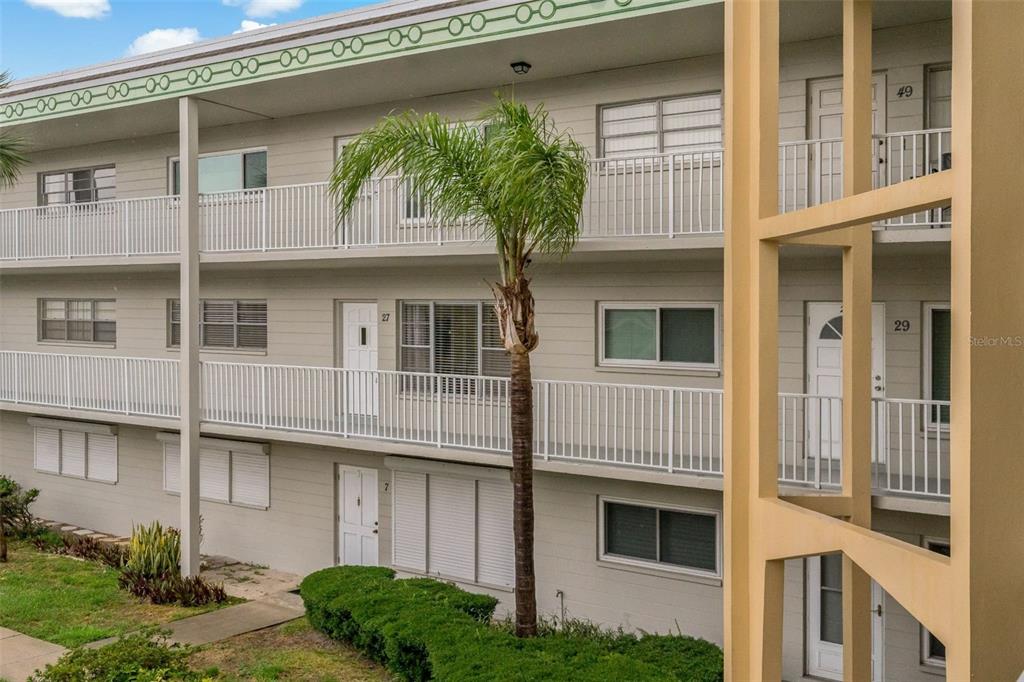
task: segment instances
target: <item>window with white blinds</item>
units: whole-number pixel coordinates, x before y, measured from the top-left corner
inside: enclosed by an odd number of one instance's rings
[[[38,339],[44,341],[62,341],[105,344],[113,344],[116,340],[116,302],[112,299],[40,299],[38,303]]]
[[[509,376],[510,358],[502,342],[493,303],[487,302],[440,302],[405,302],[401,303],[400,338],[400,369],[404,371],[445,374],[497,376]]]
[[[218,349],[265,350],[267,346],[267,331],[268,321],[266,300],[201,300],[200,305],[200,343],[203,348]],[[180,301],[176,299],[168,300],[168,344],[171,348],[180,346],[180,324],[181,318]]]
[[[242,452],[220,447],[200,446],[200,498],[206,500],[265,509],[269,507],[269,455],[262,453]],[[181,493],[180,467],[180,446],[176,443],[164,442],[164,458],[163,487],[166,492]]]
[[[624,156],[638,156],[668,152],[693,152],[720,149],[722,144],[722,96],[719,91],[694,95],[604,106],[600,107],[600,154],[605,157]]]
[[[398,568],[478,584],[511,588],[514,581],[514,566],[512,524],[512,489],[509,481],[487,478],[483,479],[395,470],[393,480],[394,520],[393,565]]]
[[[118,472],[118,457],[117,436],[113,433],[97,433],[77,429],[69,423],[69,428],[46,425],[34,426],[34,469],[38,471],[94,481],[116,483]],[[105,425],[82,425],[83,429],[94,426],[99,430],[112,430]]]

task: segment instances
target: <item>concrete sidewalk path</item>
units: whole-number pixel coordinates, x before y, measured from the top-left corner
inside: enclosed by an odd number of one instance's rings
[[[288,600],[259,600],[236,605],[169,623],[165,627],[171,631],[170,642],[191,645],[201,645],[226,639],[237,635],[267,628],[304,616],[304,610],[301,604],[287,603]]]
[[[22,682],[32,675],[36,670],[56,661],[65,653],[66,649],[59,645],[33,638],[9,629],[0,627],[0,679],[4,679],[10,682]]]

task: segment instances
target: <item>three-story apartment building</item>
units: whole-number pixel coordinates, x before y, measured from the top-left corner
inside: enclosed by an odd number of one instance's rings
[[[325,182],[344,143],[389,112],[412,109],[474,122],[497,91],[540,105],[590,151],[590,181],[577,249],[565,260],[533,263],[541,345],[534,355],[538,601],[542,612],[648,631],[676,631],[722,641],[722,321],[724,223],[722,205],[723,5],[693,0],[603,0],[587,3],[483,1],[462,3],[395,2],[15,83],[0,101],[0,122],[30,139],[32,160],[18,185],[0,195],[0,471],[43,491],[36,508],[44,516],[118,534],[154,519],[177,525],[180,488],[178,357],[182,334],[179,295],[179,97],[198,99],[202,550],[302,573],[338,563],[391,565],[403,574],[436,576],[510,601],[513,581],[506,358],[489,304],[494,250],[472,223],[439,223],[402,177],[376,177],[344,220],[336,216]],[[948,554],[949,440],[949,208],[889,220],[875,229],[872,431],[876,529]],[[788,489],[836,489],[840,483],[842,344],[840,253],[833,248],[785,247],[780,284],[779,480]],[[880,186],[950,168],[950,3],[886,2],[874,14],[875,183]],[[841,196],[842,72],[839,4],[783,5],[780,88],[779,208],[791,211]],[[837,678],[842,672],[842,595],[838,555],[788,561],[784,643],[786,679]],[[907,680],[943,675],[944,647],[879,588],[875,591],[875,678]]]

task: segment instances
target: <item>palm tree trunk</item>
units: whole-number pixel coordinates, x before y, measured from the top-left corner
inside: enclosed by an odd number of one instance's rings
[[[537,635],[536,589],[534,569],[534,517],[533,494],[533,391],[529,352],[511,352],[510,399],[512,445],[513,525],[515,556],[515,569],[516,635],[520,637],[531,637]]]

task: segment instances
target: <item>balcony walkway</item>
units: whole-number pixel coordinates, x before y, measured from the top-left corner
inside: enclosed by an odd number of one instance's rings
[[[507,378],[318,367],[202,362],[202,418],[205,423],[266,430],[283,431],[507,454],[510,448]],[[539,380],[534,382],[534,453],[540,459],[713,477],[722,475],[722,392],[717,389],[692,389],[663,386]],[[177,419],[178,369],[176,360],[0,351],[0,402],[135,416]],[[873,484],[878,493],[944,500],[949,496],[949,447],[945,423],[933,417],[948,415],[948,402],[894,399],[872,400]],[[832,433],[843,417],[841,398],[800,394],[780,394],[779,481],[785,485],[836,490],[841,482],[840,455]]]
[[[202,254],[308,253],[312,251],[341,254],[355,250],[409,248],[430,249],[446,245],[479,243],[486,234],[469,219],[443,223],[434,220],[429,204],[414,193],[410,180],[399,177],[372,178],[349,215],[339,222],[325,182],[205,194],[199,199],[200,249]],[[582,241],[694,238],[723,234],[722,188],[723,150],[710,150],[592,160],[580,228]],[[0,263],[66,261],[105,258],[139,259],[174,256],[178,250],[178,196],[162,196],[0,210]],[[785,142],[780,146],[779,209],[784,213],[842,197],[842,144],[838,139]],[[876,135],[873,167],[876,187],[893,184],[950,168],[949,128]],[[877,226],[884,230],[941,228],[951,225],[948,207],[895,218]]]

